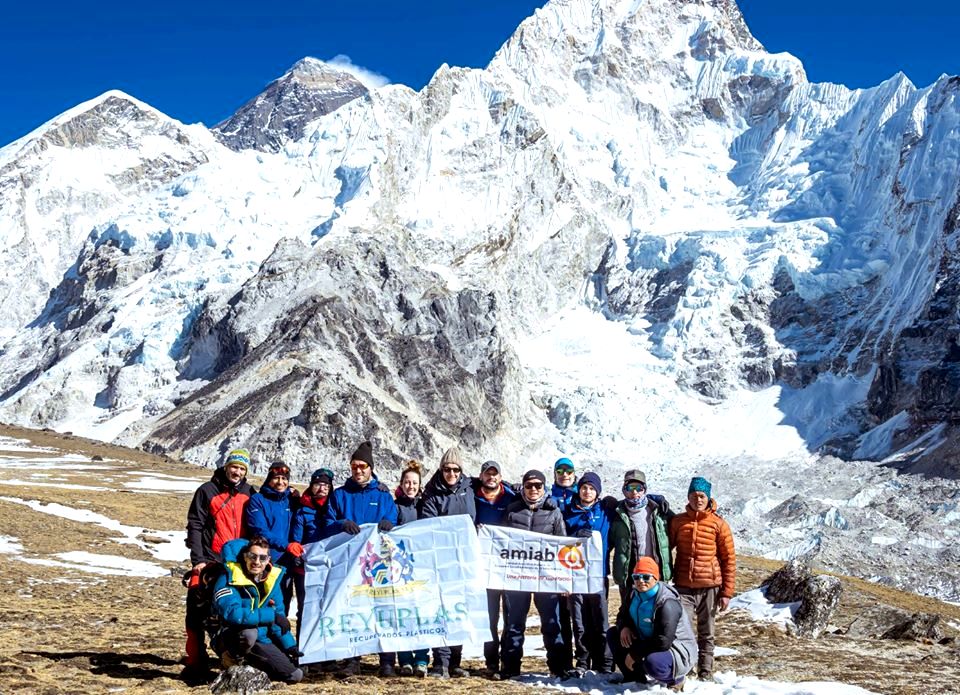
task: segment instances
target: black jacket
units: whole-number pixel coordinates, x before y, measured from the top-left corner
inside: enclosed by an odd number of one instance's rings
[[[427,484],[425,489],[419,518],[428,518],[466,514],[474,521],[476,517],[476,507],[474,494],[471,484],[471,479],[461,474],[456,484],[450,487],[443,479],[442,471],[437,470]]]
[[[411,498],[399,491],[395,499],[398,511],[398,517],[397,526],[412,522],[420,518],[419,511],[422,499],[419,493],[416,498]]]
[[[548,496],[539,507],[532,510],[521,495],[506,508],[503,526],[522,529],[549,535],[566,536],[566,529],[561,510],[556,500]]]

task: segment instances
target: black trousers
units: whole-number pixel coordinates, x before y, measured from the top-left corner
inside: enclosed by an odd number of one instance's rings
[[[603,673],[612,672],[614,667],[613,655],[606,637],[609,628],[606,595],[602,594],[571,594],[568,599],[572,625],[576,666],[583,669],[590,669]]]
[[[288,682],[298,682],[302,677],[302,672],[281,649],[271,642],[265,643],[258,641],[258,628],[244,628],[229,626],[222,629],[217,635],[214,641],[215,649],[220,653],[227,652],[236,659],[242,658],[250,665],[264,672],[273,680]]]
[[[499,673],[500,667],[500,648],[507,632],[506,603],[504,592],[500,590],[487,589],[487,603],[491,640],[484,643],[484,657],[486,669]],[[497,629],[501,614],[504,616],[504,626],[502,632]]]

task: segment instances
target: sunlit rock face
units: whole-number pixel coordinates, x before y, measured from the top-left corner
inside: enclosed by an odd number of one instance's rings
[[[358,441],[371,438],[387,472],[411,456],[433,462],[448,445],[460,443],[474,461],[499,457],[512,475],[568,452],[587,465],[641,463],[677,486],[704,461],[789,460],[801,467],[818,451],[846,459],[894,459],[901,469],[956,476],[957,372],[958,80],[946,77],[920,90],[900,74],[867,91],[809,82],[795,57],[765,52],[730,1],[556,0],[526,19],[483,71],[442,66],[421,92],[395,85],[373,89],[321,62],[305,58],[215,129],[185,125],[117,92],[83,104],[0,151],[0,250],[9,271],[0,282],[0,416],[14,422],[74,431],[176,453],[208,466],[234,445],[248,445],[259,459],[284,458],[301,473],[328,462],[341,466]]]

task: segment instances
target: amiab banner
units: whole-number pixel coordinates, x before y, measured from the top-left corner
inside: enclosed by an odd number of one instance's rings
[[[601,593],[604,589],[604,565],[600,535],[596,531],[588,538],[557,537],[518,529],[485,525],[478,530],[482,559],[487,576],[488,588],[521,591],[557,593]]]
[[[305,546],[305,597],[300,642],[303,664],[367,654],[483,642],[490,639],[486,594],[477,536],[469,516],[461,515],[417,521],[399,526],[387,533],[380,533],[375,524],[363,525],[358,536],[342,533],[323,541]]]

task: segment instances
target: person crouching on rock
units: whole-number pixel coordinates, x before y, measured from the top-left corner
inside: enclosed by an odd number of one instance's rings
[[[264,672],[273,680],[295,683],[302,681],[303,673],[296,663],[300,655],[286,617],[280,584],[285,569],[271,564],[270,542],[261,535],[249,541],[241,539],[228,542],[222,548],[225,569],[214,585],[214,608],[221,620],[221,628],[214,637],[213,643],[225,666],[235,665],[242,661]]]
[[[624,676],[624,680],[645,683],[652,680],[675,691],[683,690],[685,678],[697,661],[697,643],[688,617],[674,588],[660,581],[659,565],[652,557],[643,556],[636,564],[632,572],[633,588],[629,599],[621,605],[615,626],[608,633],[608,640],[614,655],[614,659]]]

